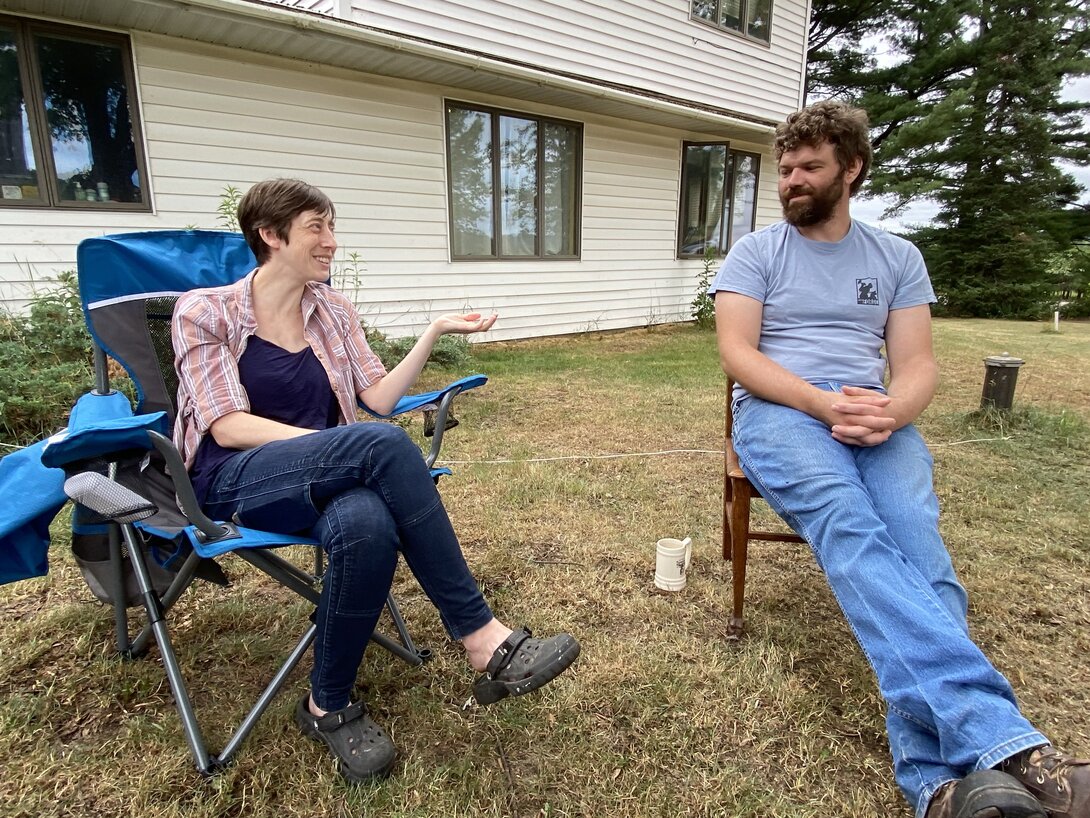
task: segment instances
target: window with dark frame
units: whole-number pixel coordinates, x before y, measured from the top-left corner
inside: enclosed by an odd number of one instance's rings
[[[758,154],[730,150],[728,143],[687,143],[683,144],[683,155],[679,212],[679,235],[677,252],[679,257],[702,257],[710,247],[720,257],[744,235],[754,230],[760,161]]]
[[[135,80],[127,36],[0,15],[0,206],[150,211],[144,159],[135,102]]]
[[[691,0],[691,16],[695,19],[708,23],[722,29],[735,32],[766,43],[770,42],[772,0]]]
[[[446,106],[451,246],[453,259],[517,259],[574,258],[579,256],[582,131],[581,124],[489,108],[448,102]]]

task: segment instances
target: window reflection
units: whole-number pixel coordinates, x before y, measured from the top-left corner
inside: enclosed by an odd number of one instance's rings
[[[742,236],[752,231],[755,223],[759,157],[755,154],[729,151],[726,143],[684,145],[679,221],[679,256],[702,256],[709,250],[720,256]]]
[[[537,234],[537,156],[538,130],[536,121],[501,116],[499,121],[500,137],[500,173],[501,255],[518,256],[533,256],[537,254],[535,243]]]
[[[59,38],[39,36],[38,53],[46,113],[58,189],[62,200],[141,202],[140,190],[132,181],[137,168],[133,135],[128,105],[128,91],[123,69],[121,49],[117,46]]]
[[[742,0],[720,0],[720,25],[725,28],[740,31],[742,30]]]
[[[692,7],[692,15],[712,22],[716,22],[716,0],[693,0]]]
[[[494,256],[493,234],[493,190],[491,164],[491,115],[485,112],[448,107],[448,138],[452,195],[451,205],[453,228],[453,253],[457,256]]]
[[[755,39],[770,42],[772,0],[691,0],[691,17],[706,21],[723,29],[743,33]]]
[[[691,145],[686,148],[683,176],[682,207],[682,254],[703,254],[708,246],[720,250],[724,211],[729,213],[729,201],[725,200],[725,181],[727,149],[723,144]]]
[[[575,255],[576,217],[576,187],[577,145],[576,134],[570,127],[546,122],[544,129],[543,197],[544,201],[543,255]]]
[[[747,32],[750,36],[767,41],[769,40],[769,26],[771,10],[771,0],[749,0],[748,5],[747,24]]]
[[[0,206],[35,205],[101,207],[108,209],[148,209],[141,182],[146,173],[133,94],[133,77],[126,36],[5,16],[0,24]]]
[[[13,30],[0,28],[0,194],[4,200],[41,199],[37,178],[37,164],[33,149],[18,60],[18,51]]]
[[[756,206],[758,157],[752,154],[734,153],[733,174],[732,212],[730,236],[731,247],[744,235],[752,231],[754,227]]]

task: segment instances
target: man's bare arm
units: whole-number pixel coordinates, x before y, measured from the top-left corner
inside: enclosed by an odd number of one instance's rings
[[[897,429],[913,422],[929,404],[934,396],[938,381],[938,368],[933,353],[930,308],[926,303],[918,306],[891,311],[886,326],[886,352],[890,370],[890,379],[887,391],[892,400],[889,411],[897,420]]]

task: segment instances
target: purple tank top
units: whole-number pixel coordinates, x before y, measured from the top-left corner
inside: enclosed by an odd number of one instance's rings
[[[301,428],[322,429],[338,425],[341,420],[339,406],[325,371],[309,346],[294,354],[253,334],[238,364],[240,382],[249,397],[251,414]],[[220,467],[241,450],[221,447],[210,433],[203,438],[189,472],[199,502],[203,504]]]

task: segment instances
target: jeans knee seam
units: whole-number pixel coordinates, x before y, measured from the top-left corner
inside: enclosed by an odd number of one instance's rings
[[[441,499],[437,496],[431,505],[430,505],[411,518],[404,521],[400,524],[400,527],[409,528],[414,526],[421,521],[432,515],[435,511],[442,503]]]
[[[887,701],[886,703],[889,710],[901,718],[921,728],[928,732],[933,732],[933,728],[925,723],[921,720]]]
[[[340,507],[335,504],[326,511],[334,516],[336,528],[340,532],[341,548],[337,549],[339,554],[343,552],[343,556],[338,557],[339,561],[346,562],[355,557],[352,553],[354,541],[347,540],[344,535],[347,528],[342,521]],[[331,591],[330,598],[330,604],[337,615],[346,617],[363,618],[380,614],[385,605],[385,600],[376,608],[360,611],[356,610],[348,611],[343,610],[339,592],[335,597]],[[331,562],[330,569],[331,573],[334,569],[333,558],[333,549],[329,548]],[[347,569],[347,565],[342,566]],[[348,573],[345,569],[343,573]]]

